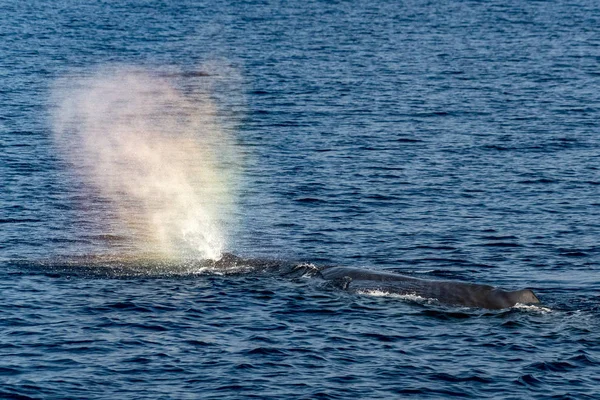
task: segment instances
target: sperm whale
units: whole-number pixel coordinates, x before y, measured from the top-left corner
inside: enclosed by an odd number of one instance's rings
[[[35,268],[54,275],[60,275],[108,278],[122,278],[176,276],[183,276],[203,274],[234,275],[243,275],[247,274],[276,276],[292,280],[303,277],[319,279],[332,288],[358,294],[371,291],[378,291],[391,294],[414,295],[449,305],[489,309],[500,309],[513,307],[517,304],[536,304],[541,302],[530,289],[508,291],[488,285],[455,281],[427,280],[391,272],[340,266],[318,266],[311,263],[299,263],[290,261],[273,259],[245,258],[226,252],[219,260],[172,260],[149,256],[142,257],[118,255],[88,255],[64,257],[36,261],[16,260],[12,263],[19,268]]]
[[[275,270],[284,276],[301,276],[306,275],[321,278],[337,288],[354,293],[366,292],[376,290],[391,294],[414,295],[429,299],[434,299],[443,304],[489,309],[501,309],[513,307],[517,304],[537,304],[541,302],[531,289],[526,289],[511,291],[507,291],[488,285],[454,281],[429,280],[421,279],[395,273],[340,266],[325,266],[319,267],[312,264],[297,264],[256,259],[244,259],[231,254],[226,254],[214,264],[223,266],[242,265],[251,266],[258,270]]]
[[[507,291],[487,285],[450,281],[425,280],[392,273],[345,267],[325,267],[319,271],[320,277],[331,282],[341,289],[353,292],[362,292],[372,290],[378,290],[387,293],[406,295],[414,295],[430,299],[435,299],[441,303],[452,305],[490,309],[500,309],[513,307],[517,304],[536,304],[540,302],[536,295],[529,289],[513,291]]]

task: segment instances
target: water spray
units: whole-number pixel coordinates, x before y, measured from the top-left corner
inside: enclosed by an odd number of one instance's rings
[[[55,143],[72,166],[92,185],[113,204],[121,222],[129,228],[140,248],[170,258],[188,257],[218,259],[226,244],[226,218],[232,214],[238,161],[233,137],[219,125],[216,107],[209,93],[184,93],[173,84],[173,77],[159,75],[131,68],[107,68],[83,77],[68,77],[57,82],[53,93],[56,107],[53,117],[53,128]]]

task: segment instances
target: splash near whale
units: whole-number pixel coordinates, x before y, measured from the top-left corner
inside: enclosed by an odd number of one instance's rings
[[[127,229],[139,252],[152,252],[163,258],[181,259],[186,258],[218,259],[226,244],[228,219],[233,213],[239,162],[234,139],[229,130],[223,128],[217,115],[217,107],[208,90],[187,90],[176,85],[176,77],[161,75],[137,68],[125,67],[107,67],[78,76],[69,76],[59,80],[53,90],[53,137],[56,146],[74,173],[82,179],[85,186],[94,188],[97,196],[108,200],[117,218],[118,229]],[[210,79],[204,74],[197,74],[204,79]]]

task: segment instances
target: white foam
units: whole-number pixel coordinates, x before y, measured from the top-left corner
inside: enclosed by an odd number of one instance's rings
[[[311,263],[301,263],[294,268],[294,270],[303,268],[306,269],[306,270],[301,277],[302,278],[313,278],[320,270],[317,266]]]
[[[361,295],[366,295],[376,297],[385,297],[396,298],[401,299],[406,301],[421,302],[428,302],[437,301],[436,299],[426,298],[413,293],[414,294],[406,294],[392,293],[378,289],[371,289],[367,290],[360,290],[356,292]]]
[[[547,307],[540,306],[538,305],[517,303],[515,306],[511,307],[511,308],[529,312],[548,313],[552,312],[553,310]]]

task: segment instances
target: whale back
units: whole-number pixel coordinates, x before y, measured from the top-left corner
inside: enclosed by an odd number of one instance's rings
[[[389,293],[404,295],[414,295],[429,299],[435,299],[441,303],[453,305],[492,309],[500,309],[512,307],[518,303],[527,304],[537,304],[539,300],[532,291],[528,289],[513,291],[505,291],[492,286],[462,282],[425,280],[392,273],[345,267],[329,267],[320,271],[321,277],[342,289],[354,292],[362,292],[372,290],[377,290]]]
[[[345,277],[349,277],[356,281],[363,280],[361,281],[384,282],[390,282],[419,281],[419,279],[403,275],[393,273],[376,271],[349,267],[324,267],[320,272],[322,278],[326,280],[337,280]]]
[[[518,291],[507,292],[508,298],[509,296],[510,301],[516,304],[518,303],[523,304],[536,304],[540,303],[540,301],[533,291],[529,289],[516,290]]]

